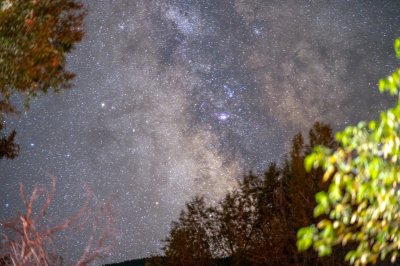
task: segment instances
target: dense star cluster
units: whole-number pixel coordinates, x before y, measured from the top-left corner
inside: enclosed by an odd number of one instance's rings
[[[185,202],[198,193],[206,195],[208,200],[215,201],[236,185],[236,178],[250,170],[263,171],[271,161],[280,159],[293,135],[308,128],[317,120],[329,123],[336,129],[363,119],[369,119],[390,102],[375,89],[378,78],[394,70],[396,63],[392,47],[395,37],[400,36],[400,4],[396,1],[347,1],[181,0],[87,1],[88,13],[85,27],[86,37],[68,59],[69,68],[77,74],[74,88],[62,93],[48,95],[32,101],[29,111],[7,121],[8,128],[17,130],[17,140],[21,147],[20,155],[14,160],[0,160],[0,177],[2,188],[0,199],[0,218],[11,217],[21,206],[17,184],[22,181],[27,188],[36,183],[49,184],[48,174],[56,175],[58,183],[58,192],[53,206],[54,218],[72,213],[84,200],[83,184],[89,184],[99,202],[111,198],[116,210],[117,228],[117,243],[106,261],[112,262],[142,257],[159,252],[172,220],[176,218]],[[60,248],[65,257],[75,258],[87,239],[78,235],[78,241]]]

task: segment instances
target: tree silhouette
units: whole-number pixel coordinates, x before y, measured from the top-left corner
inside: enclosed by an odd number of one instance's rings
[[[4,124],[0,121],[0,131],[2,135],[0,139],[0,159],[5,158],[10,159],[14,159],[17,155],[19,151],[19,145],[15,143],[15,140],[16,132],[14,129],[8,136],[3,133]]]
[[[289,189],[288,193],[290,202],[296,206],[296,208],[290,208],[294,212],[291,216],[296,218],[293,225],[297,228],[303,227],[313,221],[313,210],[316,204],[315,201],[314,196],[316,192],[326,189],[326,183],[322,182],[323,171],[317,169],[311,172],[306,172],[304,165],[304,159],[310,152],[313,147],[320,145],[326,145],[332,149],[337,147],[332,131],[329,125],[317,122],[313,126],[309,132],[308,144],[305,143],[304,139],[300,133],[293,138],[292,147],[290,154],[290,168]]]
[[[258,234],[254,225],[258,222],[258,218],[255,206],[257,205],[258,195],[258,191],[260,187],[260,181],[258,177],[250,173],[239,183],[239,189],[227,194],[225,198],[220,204],[219,208],[216,208],[216,212],[217,218],[220,223],[218,227],[219,228],[218,235],[223,244],[219,246],[224,246],[224,250],[239,263],[242,258],[246,258],[246,255],[251,247],[253,242]]]
[[[298,253],[296,245],[296,232],[299,228],[317,220],[313,216],[313,210],[316,205],[314,195],[318,191],[327,189],[327,185],[322,182],[323,171],[316,169],[309,173],[304,169],[304,159],[311,151],[313,146],[322,144],[332,148],[337,148],[331,128],[327,124],[316,122],[309,131],[307,141],[300,133],[294,136],[291,149],[288,157],[281,166],[274,163],[270,165],[263,175],[256,175],[251,172],[240,180],[236,189],[227,193],[225,197],[216,205],[206,206],[203,198],[195,197],[181,214],[177,222],[173,222],[171,231],[165,249],[165,254],[169,265],[219,265],[219,258],[229,258],[228,265],[324,265],[328,266],[342,264],[345,253],[343,249],[338,248],[334,250],[336,257],[328,258],[319,258],[315,252]]]
[[[323,181],[323,171],[320,169],[315,169],[311,172],[307,172],[304,166],[304,160],[311,152],[313,148],[319,145],[325,145],[332,149],[336,149],[337,145],[331,127],[328,125],[317,121],[308,132],[307,144],[300,132],[293,138],[288,165],[287,177],[285,177],[288,183],[287,197],[290,205],[289,207],[290,227],[288,231],[291,235],[289,244],[291,247],[292,257],[295,263],[301,265],[334,265],[343,264],[343,259],[345,254],[344,249],[340,248],[335,249],[335,256],[325,259],[318,258],[316,252],[308,252],[299,254],[295,245],[296,241],[296,233],[298,229],[319,220],[314,218],[313,213],[316,203],[314,194],[320,191],[326,191],[329,184]]]
[[[207,221],[209,213],[203,197],[195,197],[192,201],[186,204],[186,209],[181,212],[178,222],[173,222],[169,237],[166,240],[167,244],[164,250],[168,260],[168,264],[180,266],[189,265],[210,265],[212,256],[210,246]]]

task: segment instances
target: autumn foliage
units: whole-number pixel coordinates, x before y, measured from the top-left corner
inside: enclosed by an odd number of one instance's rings
[[[4,130],[4,116],[18,113],[16,105],[11,102],[12,96],[17,95],[23,98],[27,109],[31,99],[51,90],[56,91],[70,87],[74,74],[66,69],[66,56],[83,37],[83,20],[86,13],[82,4],[73,0],[2,0],[0,4],[0,128],[1,135],[0,148],[0,158],[13,159],[18,153],[18,146],[15,142],[15,130],[7,135]]]
[[[0,69],[0,89],[1,101],[9,103],[10,97],[15,93],[19,93],[25,96],[27,100],[51,89],[57,90],[69,87],[74,74],[65,69],[66,57],[67,53],[71,51],[75,44],[81,40],[84,34],[82,25],[85,14],[82,4],[72,0],[35,0],[31,1],[23,0],[8,0],[2,2],[0,13],[0,55],[2,67]]]

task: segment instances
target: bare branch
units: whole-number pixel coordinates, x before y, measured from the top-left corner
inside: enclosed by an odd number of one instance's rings
[[[56,191],[56,178],[52,176],[52,183],[51,190],[36,185],[33,189],[29,199],[26,195],[23,184],[20,184],[20,193],[25,209],[23,212],[18,212],[17,217],[9,222],[1,223],[5,229],[9,232],[2,235],[3,244],[0,248],[0,262],[6,258],[11,264],[16,266],[31,265],[35,266],[44,265],[60,265],[61,260],[55,251],[54,238],[55,234],[61,231],[73,228],[83,228],[92,220],[90,234],[87,245],[81,257],[78,261],[76,265],[83,266],[103,257],[110,249],[112,245],[107,245],[107,240],[111,239],[113,235],[114,222],[112,212],[112,207],[110,201],[100,208],[96,207],[93,200],[93,194],[89,187],[85,186],[86,196],[86,200],[79,210],[56,225],[42,229],[43,219],[47,212],[54,198]],[[43,203],[38,206],[39,212],[34,212],[34,205],[44,197]]]

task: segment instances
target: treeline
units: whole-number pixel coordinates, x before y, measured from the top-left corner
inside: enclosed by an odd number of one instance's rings
[[[317,222],[313,215],[315,205],[315,194],[328,188],[329,184],[322,182],[323,170],[315,170],[306,173],[304,166],[304,159],[311,152],[313,147],[320,145],[335,149],[337,145],[330,126],[316,122],[310,130],[306,139],[299,133],[293,138],[290,151],[284,162],[280,165],[274,163],[270,165],[263,175],[259,176],[250,172],[240,182],[238,188],[230,192],[215,206],[208,205],[203,197],[197,196],[190,201],[180,215],[178,221],[174,221],[164,248],[165,257],[154,257],[147,260],[146,265],[276,265],[344,265],[345,255],[352,245],[347,245],[346,248],[340,246],[333,250],[333,254],[328,257],[319,258],[314,251],[299,253],[296,246],[296,234],[299,228],[312,224]],[[225,258],[224,263],[216,258]]]

